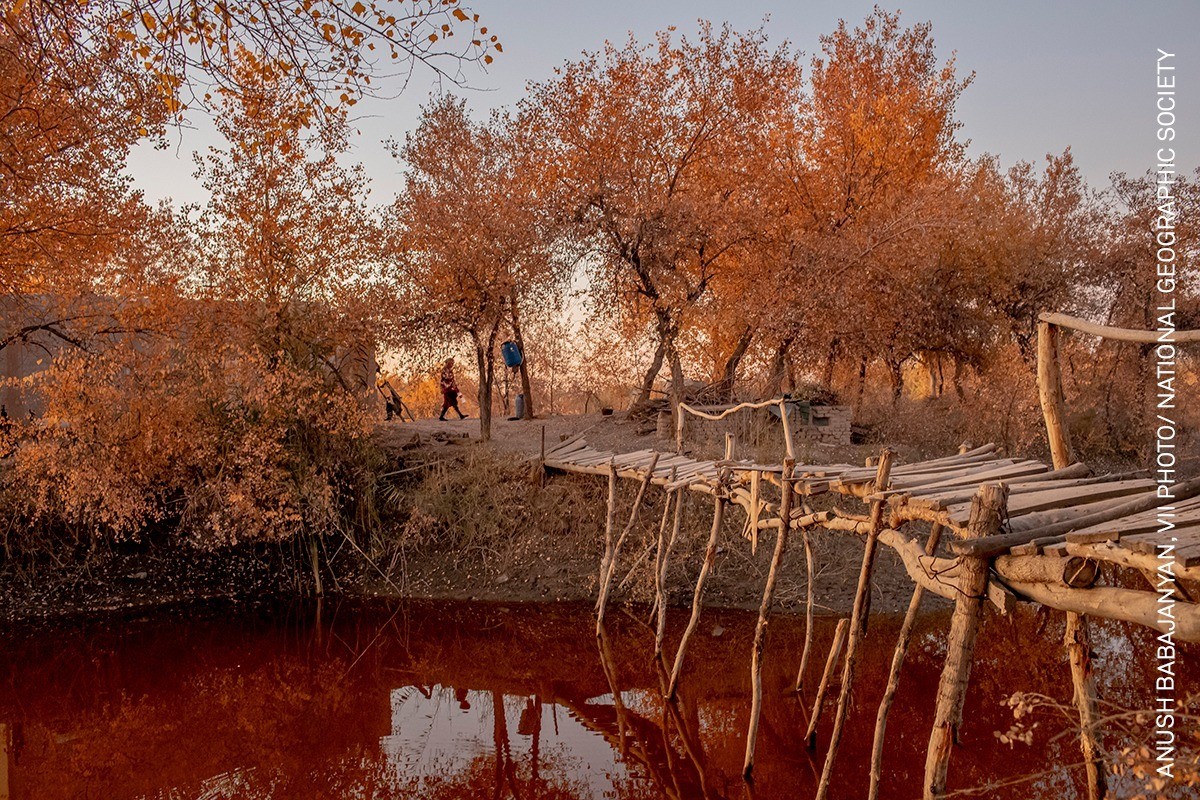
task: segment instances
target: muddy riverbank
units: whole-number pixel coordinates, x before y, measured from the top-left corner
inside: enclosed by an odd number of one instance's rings
[[[493,448],[452,445],[401,452],[394,471],[406,470],[381,493],[379,527],[369,536],[332,536],[318,541],[315,574],[309,542],[257,543],[204,551],[175,540],[169,532],[25,562],[9,561],[0,568],[0,619],[14,621],[110,610],[184,604],[205,599],[295,599],[316,595],[318,576],[324,596],[520,602],[537,601],[589,601],[595,597],[605,521],[605,482],[571,475],[534,476],[526,459]],[[769,563],[772,538],[754,551],[742,535],[745,518],[739,509],[726,514],[719,554],[706,590],[706,603],[714,607],[757,609]],[[862,554],[861,536],[815,532],[809,537],[814,563],[813,587],[817,614],[846,614],[851,606]],[[653,597],[652,550],[662,518],[664,494],[657,489],[648,493],[617,569],[615,603],[647,602]],[[671,557],[667,586],[671,604],[689,604],[712,520],[712,499],[691,495],[686,502],[680,538]],[[903,610],[913,587],[895,553],[885,547],[880,554],[873,585],[873,608],[881,612]],[[784,612],[802,610],[808,582],[802,537],[796,536],[776,589],[777,606]],[[617,494],[617,519],[625,525],[638,487],[622,481]]]

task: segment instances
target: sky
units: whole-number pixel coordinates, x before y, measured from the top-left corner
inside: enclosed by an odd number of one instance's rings
[[[960,76],[974,72],[976,77],[959,102],[958,115],[972,155],[994,154],[1007,166],[1019,160],[1038,161],[1069,146],[1083,174],[1094,187],[1104,188],[1112,171],[1140,174],[1155,164],[1155,69],[1158,47],[1175,54],[1178,78],[1176,147],[1179,166],[1190,171],[1200,164],[1200,48],[1195,35],[1200,28],[1200,0],[1165,0],[1151,4],[1123,2],[931,0],[882,7],[901,11],[904,24],[930,21],[940,57],[956,56]],[[631,32],[642,42],[671,25],[686,33],[695,30],[698,18],[729,23],[740,31],[763,25],[773,45],[786,40],[809,56],[819,51],[819,36],[834,29],[840,17],[853,25],[871,13],[873,2],[797,0],[782,2],[687,0],[463,0],[500,39],[504,49],[487,71],[468,66],[465,77],[469,86],[438,85],[432,71],[419,67],[405,90],[397,96],[369,99],[356,106],[355,128],[360,132],[346,160],[363,164],[371,180],[373,202],[388,202],[402,187],[402,171],[382,143],[389,138],[400,140],[416,125],[421,106],[440,90],[460,94],[481,117],[493,108],[513,106],[523,97],[527,83],[551,78],[554,68],[610,41],[623,42]],[[192,152],[221,143],[205,118],[193,114],[187,128],[172,131],[168,149],[140,146],[131,154],[128,171],[150,201],[170,198],[180,203],[203,202],[207,195],[195,179]],[[384,86],[383,95],[394,95],[399,86]]]

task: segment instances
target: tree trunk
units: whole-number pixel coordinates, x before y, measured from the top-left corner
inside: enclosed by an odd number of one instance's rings
[[[954,367],[952,375],[952,382],[957,397],[960,402],[964,401],[966,397],[965,389],[963,385],[962,378],[963,364],[959,358],[954,358]]]
[[[894,404],[900,400],[903,394],[904,385],[903,376],[903,361],[897,361],[893,359],[888,359],[889,376],[891,385]]]
[[[480,433],[481,440],[486,441],[491,439],[492,401],[495,371],[495,345],[500,323],[498,319],[491,327],[485,340],[481,331],[472,331],[472,337],[475,344],[478,380],[477,402],[479,407]]]
[[[865,391],[865,386],[869,363],[868,356],[864,354],[860,359],[857,382],[856,398],[854,408],[854,417],[858,419],[861,409]]]
[[[521,391],[524,396],[524,411],[522,419],[533,420],[534,414],[533,397],[524,340],[518,310],[517,298],[514,291],[510,298],[511,321],[514,339],[520,351],[522,358],[519,368]]]
[[[737,371],[741,361],[744,357],[753,339],[754,331],[752,327],[747,324],[738,339],[732,352],[728,357],[725,362],[718,390],[718,394],[727,401],[733,401]]]
[[[663,339],[660,337],[655,353],[650,366],[645,373],[639,393],[637,401],[640,404],[648,401],[652,390],[654,381],[659,373],[661,369],[664,358],[664,353],[665,345]]]
[[[781,392],[787,369],[787,357],[793,338],[789,336],[781,340],[774,353],[770,364],[768,378],[765,388],[764,397],[769,398],[778,396]]]
[[[681,358],[672,338],[669,348],[669,359],[671,370],[671,407],[675,415],[679,414],[679,405],[683,402],[684,392],[684,379]]]
[[[836,336],[830,342],[826,357],[825,365],[822,378],[822,384],[825,389],[832,390],[833,386],[834,373],[840,341]]]

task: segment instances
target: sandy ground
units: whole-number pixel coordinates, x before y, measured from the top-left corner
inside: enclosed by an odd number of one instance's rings
[[[549,450],[562,440],[582,432],[590,443],[598,447],[611,447],[619,451],[641,449],[656,445],[668,449],[671,443],[656,439],[651,431],[646,433],[646,425],[624,419],[623,413],[606,416],[596,413],[587,415],[555,416],[530,420],[494,419],[492,423],[492,440],[490,445],[495,451],[524,456],[535,456],[539,452],[544,431],[546,446]],[[464,420],[450,420],[424,419],[413,422],[386,421],[381,423],[376,433],[381,443],[389,449],[410,444],[416,435],[423,445],[436,446],[450,442],[454,444],[480,443],[480,424],[477,418],[469,417]]]

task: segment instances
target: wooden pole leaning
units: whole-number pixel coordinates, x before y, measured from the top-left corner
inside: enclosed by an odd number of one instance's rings
[[[1065,403],[1059,356],[1059,327],[1046,322],[1038,322],[1038,379],[1039,397],[1054,465],[1056,469],[1064,468],[1073,462],[1072,448],[1066,422]]]
[[[703,563],[696,582],[690,619],[678,646],[667,689],[667,700],[674,699],[688,644],[697,626],[702,608],[705,583],[715,561],[727,498],[723,490],[719,489],[714,492],[714,508],[712,525]]]
[[[879,534],[884,525],[884,514],[886,503],[882,496],[889,486],[891,466],[893,455],[892,450],[884,449],[880,457],[874,485],[876,494],[881,497],[873,502],[870,522],[851,619],[842,679],[829,747],[826,756],[815,800],[825,800],[828,794],[833,768],[848,712],[857,663],[858,648],[866,633],[869,616],[871,577],[876,556]]]
[[[684,504],[687,492],[680,486],[671,492],[675,498],[672,523],[669,538],[665,540],[665,545],[661,537],[658,558],[656,565],[656,607],[657,619],[655,643],[655,657],[661,659],[663,651],[667,610],[666,585],[670,555],[681,529]],[[674,482],[676,470],[673,466],[670,481]]]
[[[752,702],[743,769],[743,778],[750,781],[753,770],[756,741],[762,706],[762,660],[770,610],[778,574],[786,549],[791,526],[791,507],[794,494],[791,482],[794,462],[789,458],[784,461],[781,478],[782,494],[780,509],[782,523],[777,533],[775,546],[762,597],[753,645],[751,666]]]
[[[809,749],[816,749],[816,731],[826,695],[845,640],[849,624],[849,618],[840,618],[837,624],[830,647],[822,675],[813,704],[813,708],[805,738]]]
[[[608,485],[604,542],[604,549],[601,559],[597,586],[598,590],[596,609],[599,613],[603,586],[607,572],[608,563],[612,553],[614,544],[614,533],[617,475],[615,459],[610,459],[607,467]]]
[[[924,799],[945,798],[949,759],[962,719],[962,711],[984,604],[990,563],[988,558],[963,557],[958,586],[958,592],[950,627],[947,656],[939,684],[933,725],[928,746],[924,782]],[[1001,528],[1005,512],[1008,490],[1003,484],[989,484],[982,487],[972,500],[971,514],[966,533],[967,539],[995,535]]]
[[[887,685],[878,710],[872,752],[868,800],[878,800],[882,772],[882,761],[887,719],[897,691],[901,674],[924,592],[924,587],[917,583],[914,589],[899,633],[892,661]],[[932,527],[925,549],[926,555],[931,556],[935,554],[943,529],[941,523],[935,523]]]
[[[795,456],[789,411],[786,399],[780,398],[779,405],[784,439],[786,458],[794,460]]]
[[[627,523],[616,541],[612,543],[611,511],[609,524],[606,525],[606,563],[602,566],[599,596],[597,603],[597,616],[596,633],[598,637],[601,633],[610,589],[621,547],[637,523],[641,506],[647,489],[651,482],[659,457],[659,453],[654,453],[640,483]],[[616,473],[615,467],[610,464],[610,481]],[[615,491],[610,483],[610,493]]]
[[[800,664],[797,671],[795,686],[795,691],[800,692],[803,688],[803,683],[811,651],[814,629],[815,578],[814,559],[809,534],[809,525],[802,525],[800,529],[802,537],[806,568],[806,592],[805,635]],[[811,508],[806,507],[806,511],[810,512]]]

